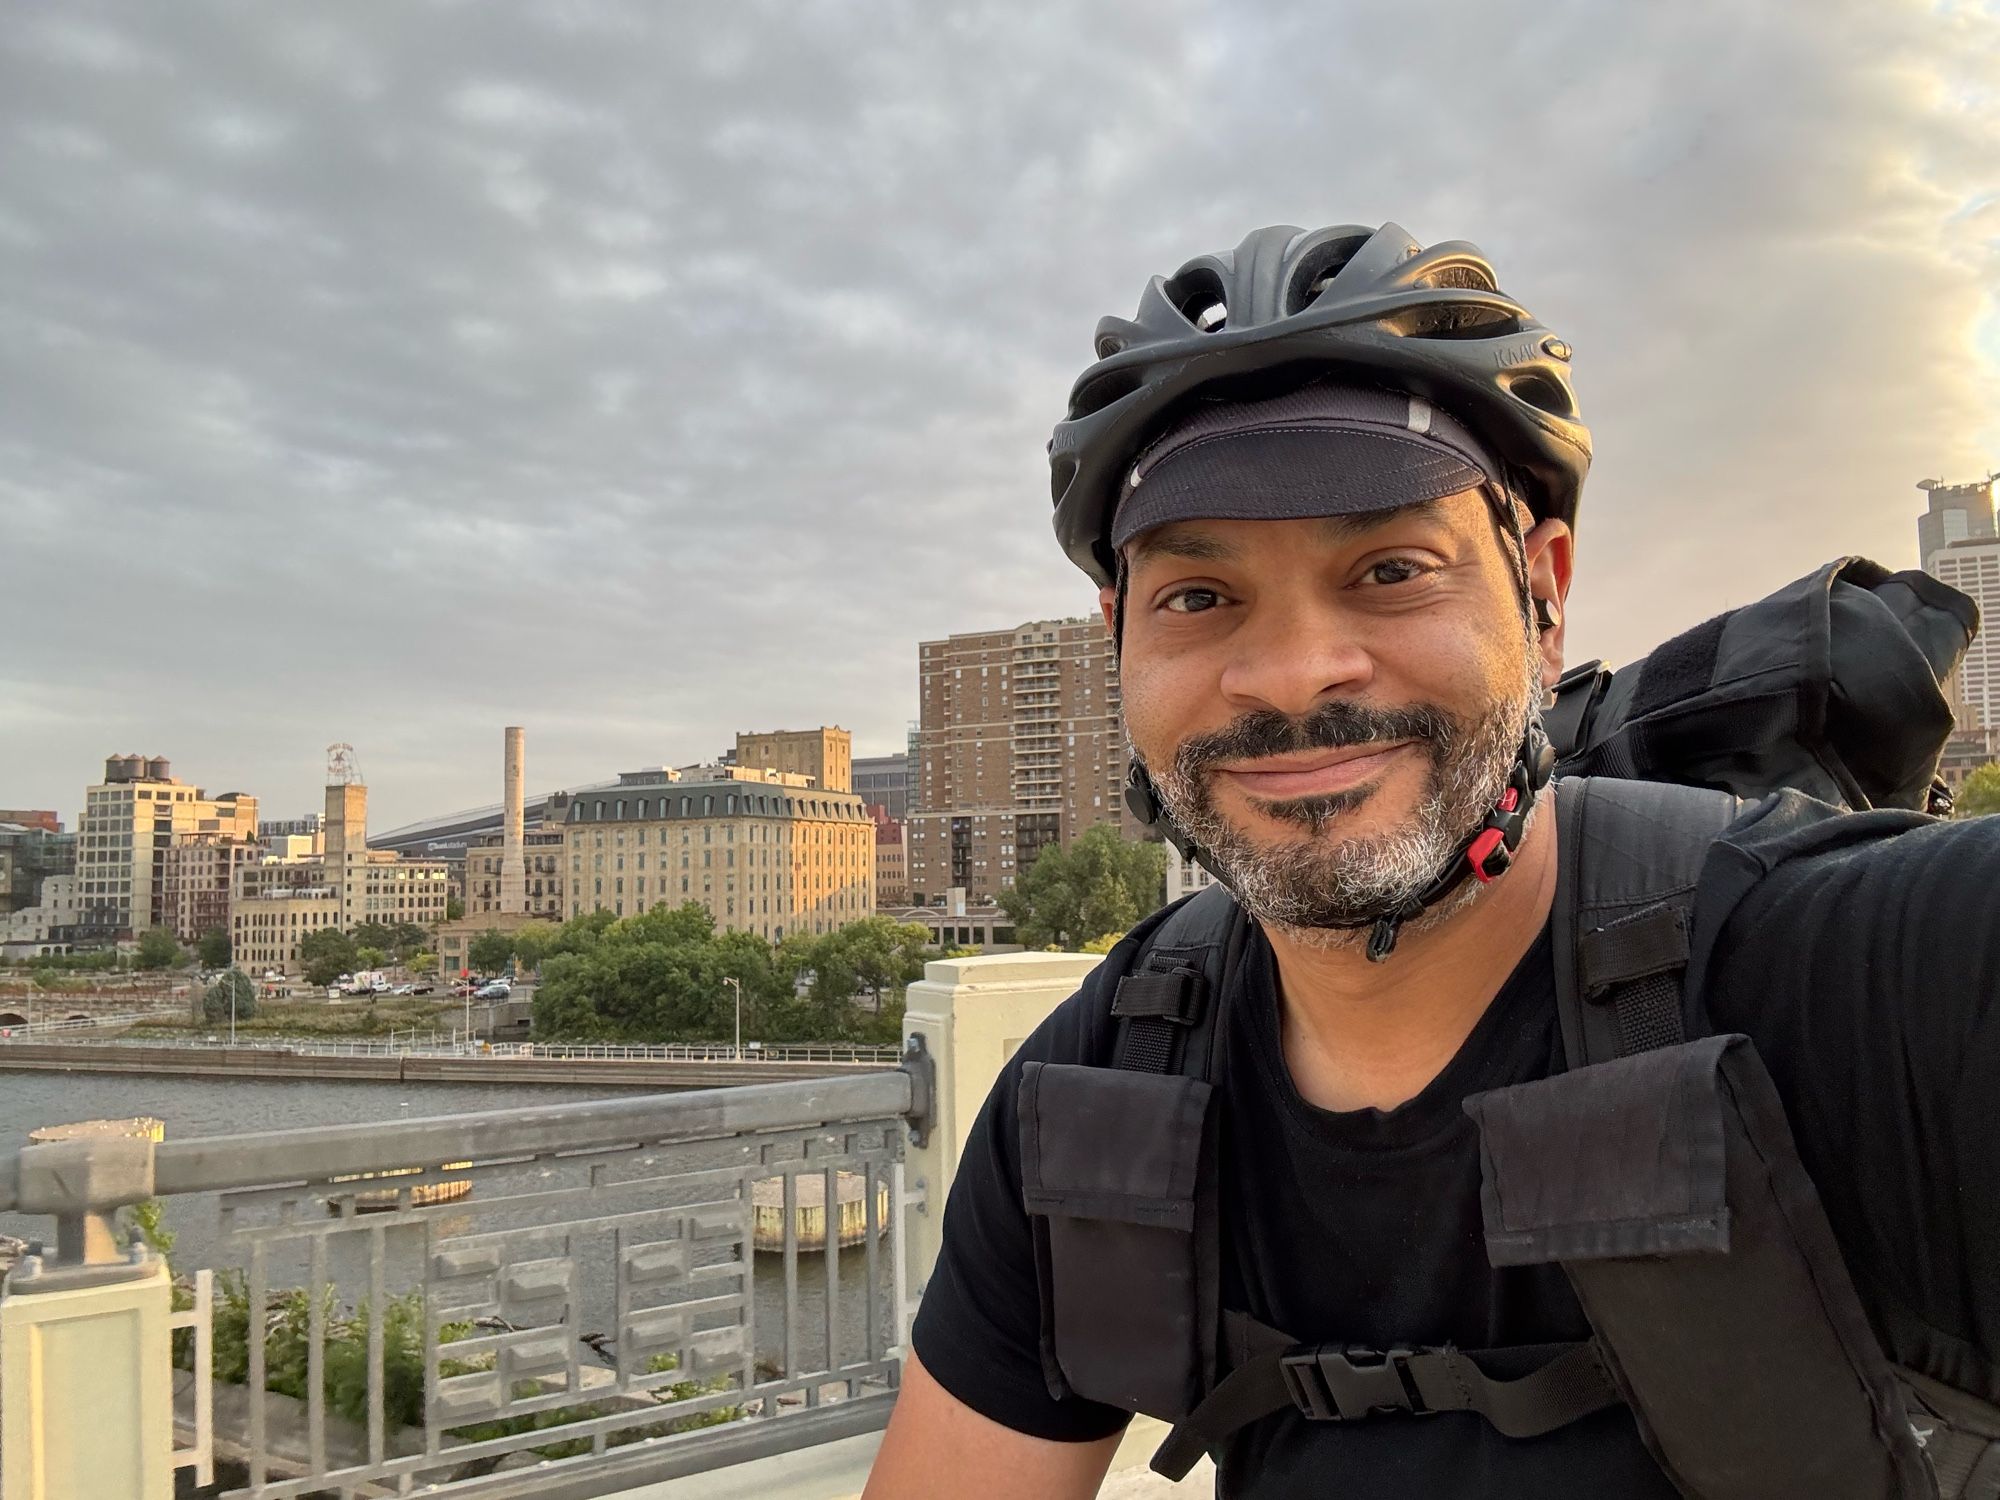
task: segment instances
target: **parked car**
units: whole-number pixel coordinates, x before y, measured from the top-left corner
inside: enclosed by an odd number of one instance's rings
[[[406,983],[395,986],[387,992],[394,996],[403,996],[415,994],[415,985]]]
[[[503,980],[495,980],[484,985],[474,992],[473,998],[491,1000],[508,998],[511,994],[511,985]]]
[[[435,993],[435,986],[427,982],[412,985],[410,992],[415,996],[427,996]]]

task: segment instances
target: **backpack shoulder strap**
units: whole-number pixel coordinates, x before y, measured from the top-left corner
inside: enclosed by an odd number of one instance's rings
[[[1710,847],[1742,810],[1742,800],[1725,792],[1652,782],[1577,777],[1556,783],[1559,857],[1558,886],[1553,915],[1557,999],[1566,1064],[1570,1069],[1683,1041],[1685,1033],[1683,982],[1690,955],[1691,901]]]
[[[1171,911],[1142,945],[1115,990],[1111,1009],[1117,1028],[1112,1064],[1119,1069],[1152,1073],[1180,1073],[1212,1081],[1217,1061],[1216,1017],[1226,972],[1240,946],[1248,922],[1226,888],[1217,883],[1201,890]]]

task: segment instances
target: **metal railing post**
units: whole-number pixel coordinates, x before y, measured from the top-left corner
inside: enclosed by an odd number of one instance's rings
[[[0,1500],[57,1500],[98,1495],[166,1500],[173,1488],[170,1352],[171,1292],[166,1264],[141,1246],[122,1250],[111,1219],[117,1208],[152,1196],[154,1146],[150,1139],[95,1137],[34,1144],[20,1151],[12,1189],[19,1211],[55,1217],[58,1237],[54,1254],[38,1246],[0,1283]]]

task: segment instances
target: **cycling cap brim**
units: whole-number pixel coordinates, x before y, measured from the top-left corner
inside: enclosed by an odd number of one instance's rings
[[[1126,479],[1110,533],[1114,550],[1143,532],[1174,522],[1220,519],[1302,519],[1393,510],[1488,486],[1494,494],[1506,493],[1501,467],[1463,425],[1425,400],[1390,391],[1320,382],[1272,397],[1249,401],[1198,403],[1142,452]]]

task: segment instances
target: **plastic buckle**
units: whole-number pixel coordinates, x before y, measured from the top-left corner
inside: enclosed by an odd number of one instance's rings
[[[1387,1351],[1319,1346],[1280,1357],[1281,1377],[1294,1406],[1310,1420],[1327,1421],[1355,1420],[1379,1413],[1401,1412],[1413,1415],[1434,1415],[1415,1393],[1416,1387],[1405,1373],[1404,1363],[1413,1351],[1404,1347]]]

